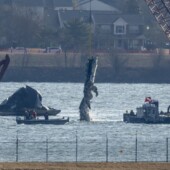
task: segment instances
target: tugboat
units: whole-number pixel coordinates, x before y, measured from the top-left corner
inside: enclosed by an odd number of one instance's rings
[[[159,123],[166,124],[170,124],[170,119],[169,106],[167,112],[159,112],[159,102],[156,100],[151,99],[151,97],[147,97],[145,98],[145,102],[141,107],[137,107],[136,109],[136,113],[134,113],[132,109],[129,114],[127,111],[123,115],[123,121],[129,123],[142,123],[155,124]]]

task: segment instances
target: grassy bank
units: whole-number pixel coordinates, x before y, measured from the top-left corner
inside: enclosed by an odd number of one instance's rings
[[[74,163],[0,163],[0,170],[169,170],[170,168],[170,164],[168,163],[76,163],[78,164]]]

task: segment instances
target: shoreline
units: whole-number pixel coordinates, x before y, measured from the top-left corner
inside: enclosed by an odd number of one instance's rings
[[[161,162],[156,163],[152,162],[153,163],[148,162],[140,163],[134,163],[130,162],[130,163],[125,162],[121,163],[79,163],[41,163],[43,162],[36,163],[38,162],[33,163],[29,162],[31,163],[7,163],[3,162],[5,163],[0,163],[0,170],[57,170],[55,169],[62,170],[138,170],[169,170],[170,168],[170,163],[159,163]]]
[[[62,54],[29,54],[25,55],[21,54],[12,54],[10,57],[11,61],[4,76],[2,81],[7,82],[23,82],[27,81],[32,82],[67,82],[80,83],[85,81],[85,65],[87,61],[87,57],[74,53],[69,53],[67,58]],[[169,77],[170,69],[170,55],[160,56],[153,54],[129,54],[121,53],[117,56],[111,56],[103,53],[98,56],[99,59],[95,82],[98,83],[170,83],[170,75]],[[4,55],[0,54],[0,59],[4,58]]]

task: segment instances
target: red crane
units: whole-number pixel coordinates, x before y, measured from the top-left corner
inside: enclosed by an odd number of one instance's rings
[[[153,14],[157,21],[160,26],[166,35],[169,40],[170,40],[170,0],[145,0],[152,14]]]

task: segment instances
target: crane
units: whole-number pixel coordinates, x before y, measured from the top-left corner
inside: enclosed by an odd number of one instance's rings
[[[170,1],[168,0],[145,0],[145,1],[147,4],[151,12],[156,19],[158,23],[169,40],[170,40]]]

